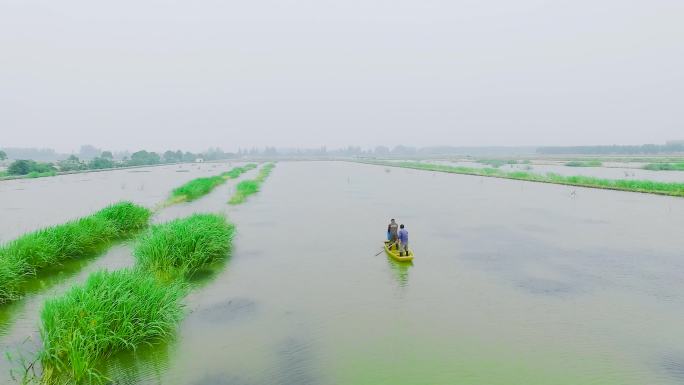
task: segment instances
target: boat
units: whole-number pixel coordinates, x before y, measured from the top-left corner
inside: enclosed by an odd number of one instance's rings
[[[410,248],[409,250],[409,255],[407,256],[401,256],[400,257],[398,248],[396,246],[392,249],[389,248],[389,241],[384,241],[384,248],[387,255],[394,259],[394,260],[402,262],[408,262],[412,261],[414,257],[414,253]]]

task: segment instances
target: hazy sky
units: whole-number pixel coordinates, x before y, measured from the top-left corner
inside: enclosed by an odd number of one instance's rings
[[[684,0],[301,0],[114,0],[0,0],[0,146],[52,147],[69,152],[86,143],[109,149],[204,149],[213,145],[229,150],[256,145],[290,146],[409,145],[637,144],[684,137]]]

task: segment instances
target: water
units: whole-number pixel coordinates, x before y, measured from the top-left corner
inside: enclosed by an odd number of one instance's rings
[[[555,163],[549,162],[549,164],[511,164],[502,165],[499,169],[503,171],[522,171],[539,174],[553,173],[565,176],[573,176],[578,175],[609,179],[644,180],[650,180],[664,182],[671,182],[684,183],[684,172],[680,171],[654,171],[641,169],[636,167],[642,167],[645,163],[605,163],[603,167],[569,167],[564,165],[563,162]],[[459,166],[473,168],[486,168],[491,166],[475,162],[461,161],[448,161],[432,160],[426,162],[457,167]]]
[[[198,211],[226,212],[238,227],[233,255],[213,276],[205,277],[186,299],[187,313],[173,342],[110,359],[106,371],[123,384],[494,384],[573,384],[667,385],[684,383],[684,336],[679,331],[684,312],[683,248],[684,199],[401,169],[346,163],[320,162],[280,162],[259,193],[240,206],[225,206],[232,183],[193,203],[160,212],[155,222]],[[413,266],[399,265],[378,252],[390,216],[407,225],[416,256]],[[18,320],[0,340],[4,348],[20,341],[38,325]],[[97,264],[107,265],[126,260],[113,251],[89,264],[81,273]],[[19,320],[41,301],[26,301],[12,318]],[[67,278],[61,283],[67,287],[75,278]],[[126,253],[124,244],[117,253]]]
[[[60,223],[92,213],[109,204],[122,200],[129,200],[144,206],[152,207],[166,199],[171,190],[194,178],[212,176],[231,169],[239,163],[205,163],[201,164],[182,164],[64,175],[43,178],[0,181],[0,242],[8,241],[24,233],[43,227]]]

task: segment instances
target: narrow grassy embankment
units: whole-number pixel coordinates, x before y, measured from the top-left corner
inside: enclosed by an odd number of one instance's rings
[[[270,174],[272,170],[276,165],[272,163],[268,163],[262,167],[259,173],[255,179],[242,181],[236,187],[236,191],[229,201],[228,204],[235,205],[243,203],[249,196],[254,194],[258,192],[261,185]]]
[[[528,181],[533,182],[548,183],[593,188],[645,193],[684,197],[684,183],[671,183],[642,180],[604,179],[585,176],[564,176],[551,173],[543,174],[537,174],[520,171],[508,172],[492,168],[486,168],[480,169],[476,168],[460,167],[414,162],[390,162],[382,161],[370,162],[366,161],[361,163],[395,167],[460,174],[492,177]]]
[[[92,255],[102,250],[113,241],[126,237],[147,226],[151,214],[149,210],[129,202],[121,202],[105,208],[91,215],[63,224],[50,227],[26,234],[0,247],[0,304],[17,299],[22,292],[24,284],[30,276],[34,275],[43,268],[61,263],[66,260]]]
[[[186,201],[192,201],[207,194],[220,185],[224,183],[229,179],[234,179],[238,177],[242,174],[252,169],[256,168],[256,164],[248,164],[241,167],[236,167],[229,171],[215,176],[209,177],[196,178],[173,190],[169,199],[166,204],[171,204]]]
[[[590,160],[586,161],[570,161],[566,163],[565,162],[565,166],[572,167],[600,167],[603,165],[601,161],[593,160]]]
[[[650,163],[644,166],[643,165],[643,169],[655,171],[684,171],[684,162],[680,163]]]
[[[41,314],[42,326],[43,349],[39,354],[43,369],[43,383],[100,383],[108,381],[97,368],[103,360],[120,351],[134,349],[144,344],[151,344],[167,338],[174,333],[183,313],[182,299],[189,287],[187,280],[192,274],[211,263],[229,255],[235,228],[222,215],[206,214],[196,214],[189,217],[154,226],[139,240],[134,251],[136,264],[133,268],[115,272],[102,271],[92,275],[84,285],[73,288],[61,297],[47,302]]]
[[[41,336],[44,349],[38,354],[43,366],[42,383],[48,384],[85,383],[101,383],[107,380],[93,367],[97,360],[110,356],[115,352],[162,340],[173,334],[182,315],[182,299],[186,288],[178,283],[164,284],[143,270],[132,269],[111,272],[101,271],[92,274],[84,284],[73,288],[63,296],[46,301],[41,314]]]
[[[209,214],[196,214],[189,217],[172,221],[161,225],[153,226],[135,247],[134,254],[138,266],[147,271],[152,272],[163,281],[167,281],[190,276],[198,270],[222,257],[228,255],[235,229],[233,225],[227,222],[222,216]]]
[[[531,163],[528,161],[520,161],[512,159],[479,159],[478,158],[477,163],[483,164],[496,168],[498,168],[504,165],[527,164]]]

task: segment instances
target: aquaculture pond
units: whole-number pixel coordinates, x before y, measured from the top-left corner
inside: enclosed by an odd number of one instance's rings
[[[43,178],[0,181],[0,242],[8,241],[24,233],[43,227],[61,223],[74,218],[90,214],[113,202],[127,200],[150,207],[157,205],[167,198],[171,190],[194,178],[212,176],[228,170],[241,163],[223,163],[182,164],[63,175]]]
[[[226,213],[237,229],[231,258],[195,278],[186,302],[185,316],[174,339],[166,343],[113,357],[102,370],[119,384],[292,384],[561,385],[566,384],[671,385],[684,383],[684,333],[680,333],[684,310],[684,236],[684,199],[351,163],[323,162],[280,162],[256,194],[240,205],[226,205],[239,180],[231,181],[202,198],[161,209],[152,222],[161,222],[199,212]],[[3,351],[21,351],[30,356],[31,344],[37,344],[37,314],[44,299],[82,280],[97,267],[119,268],[133,263],[130,243],[121,243],[83,266],[69,267],[60,283],[35,287],[35,293],[0,312],[0,346]],[[408,227],[416,258],[412,266],[395,263],[380,251],[387,223],[392,216]],[[4,361],[0,383],[11,382],[9,369],[18,365]],[[180,183],[174,179],[165,194]]]
[[[573,176],[578,175],[609,179],[645,180],[649,180],[661,182],[684,182],[684,172],[680,171],[659,171],[645,170],[641,168],[646,163],[635,163],[631,164],[625,163],[607,162],[598,167],[571,167],[565,165],[566,161],[535,160],[530,164],[504,164],[498,168],[503,171],[523,171],[540,174],[554,173],[565,176]],[[433,160],[424,162],[430,163],[475,168],[485,168],[491,166],[482,163],[465,161],[448,161]]]

